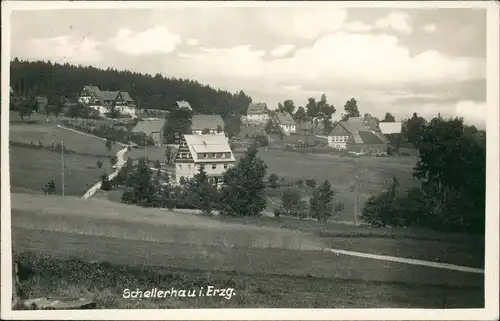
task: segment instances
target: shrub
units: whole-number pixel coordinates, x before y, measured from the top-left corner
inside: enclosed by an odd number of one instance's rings
[[[268,180],[268,186],[274,189],[278,188],[279,187],[278,182],[279,178],[278,177],[275,173],[273,173],[269,175]]]
[[[104,173],[101,177],[101,189],[105,191],[107,191],[111,190],[112,186],[111,182],[109,180],[108,176],[105,174]]]
[[[312,188],[315,188],[316,186],[316,180],[314,179],[307,179],[306,181],[306,185]]]
[[[257,142],[260,147],[264,147],[269,146],[269,141],[267,136],[263,135],[256,135],[255,138],[255,142]]]

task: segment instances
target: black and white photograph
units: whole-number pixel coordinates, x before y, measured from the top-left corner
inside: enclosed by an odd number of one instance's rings
[[[46,1],[3,1],[2,6],[2,236],[2,319],[187,319],[228,320],[427,319],[498,320],[499,180],[499,2],[316,2],[230,1],[226,2]]]

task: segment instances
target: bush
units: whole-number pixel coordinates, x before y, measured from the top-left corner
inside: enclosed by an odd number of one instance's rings
[[[316,180],[314,179],[307,179],[306,181],[306,185],[312,188],[315,188],[316,186]]]
[[[260,147],[264,147],[269,146],[269,141],[267,136],[263,135],[256,135],[255,138],[255,142],[257,142]]]
[[[274,189],[278,188],[279,187],[278,182],[279,178],[278,177],[275,173],[273,173],[269,175],[268,180],[268,186]]]
[[[105,174],[104,173],[101,177],[101,189],[105,191],[107,191],[111,190],[112,186],[111,182],[109,180],[108,176]]]

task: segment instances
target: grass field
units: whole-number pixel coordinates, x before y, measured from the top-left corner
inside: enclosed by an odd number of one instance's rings
[[[47,182],[54,179],[57,194],[61,194],[61,156],[59,151],[46,149],[52,145],[64,141],[64,146],[72,152],[65,153],[65,194],[82,196],[89,187],[99,180],[102,173],[112,173],[109,157],[116,154],[120,147],[116,144],[110,152],[104,147],[104,141],[81,135],[62,129],[51,123],[47,124],[40,122],[31,124],[15,123],[10,123],[9,134],[9,140],[12,144],[10,148],[10,162],[11,192],[19,192],[40,193]],[[38,145],[40,141],[45,148],[37,149],[20,146],[23,144],[28,145],[32,143]],[[103,163],[103,167],[99,169],[95,163],[100,159]]]
[[[336,201],[344,205],[344,210],[336,214],[334,219],[342,221],[353,221],[354,206],[356,197],[354,187],[356,174],[355,170],[357,161],[357,171],[359,188],[359,210],[371,195],[377,195],[389,187],[393,176],[397,178],[401,190],[418,185],[418,181],[412,177],[412,172],[417,159],[413,157],[359,157],[355,158],[329,154],[306,154],[261,148],[258,155],[268,165],[268,174],[274,173],[288,180],[295,181],[299,179],[315,179],[319,185],[325,180],[329,181],[336,193]],[[235,157],[239,159],[244,153],[235,153]],[[272,197],[275,202],[279,202],[279,196]]]
[[[259,226],[242,220],[227,221],[205,217],[123,205],[100,199],[82,200],[66,197],[12,194],[13,245],[15,253],[34,252],[36,257],[29,267],[31,275],[23,280],[21,286],[23,292],[31,297],[42,295],[87,295],[93,297],[101,308],[196,307],[423,307],[431,308],[456,307],[479,307],[483,305],[483,281],[480,275],[333,254],[318,250],[328,245],[340,249],[369,250],[385,254],[426,259],[436,256],[438,261],[479,266],[480,262],[472,262],[470,251],[464,244],[468,239],[431,240],[429,231],[426,241],[400,236],[400,240],[389,237],[365,237],[369,231],[361,229],[357,238],[349,226],[342,236],[319,237],[311,231],[292,231],[292,227],[284,228]],[[208,285],[234,287],[237,294],[231,300],[211,298],[130,301],[120,297],[123,288],[180,287],[187,288]],[[83,262],[64,261],[76,255]],[[108,264],[89,263],[93,261],[104,262]]]

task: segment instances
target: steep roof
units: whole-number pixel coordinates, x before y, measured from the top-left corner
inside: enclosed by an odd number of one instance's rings
[[[192,108],[190,104],[188,103],[190,102],[184,101],[176,101],[177,106],[180,108],[185,108],[191,111],[192,111]]]
[[[346,121],[340,121],[335,124],[330,133],[334,131],[335,127],[340,126],[342,126],[345,130],[351,134],[361,131],[367,131],[368,129],[365,125],[363,120],[358,118],[350,118]]]
[[[295,125],[295,122],[293,118],[290,113],[286,112],[276,112],[274,114],[279,123],[283,125]]]
[[[221,116],[219,115],[206,115],[196,114],[192,116],[192,123],[191,128],[194,130],[202,130],[207,128],[212,130],[216,130],[218,126],[224,127],[224,122]]]
[[[198,159],[198,153],[231,153],[231,157],[223,159],[233,161],[235,160],[228,142],[224,135],[184,135],[184,138],[191,153],[194,161],[202,161],[205,159]],[[213,161],[213,159],[207,159],[207,161]]]
[[[142,132],[149,136],[153,133],[158,132],[160,132],[163,128],[165,124],[165,120],[146,120],[142,121],[139,121],[136,126],[132,129],[132,132],[138,133]]]
[[[252,114],[265,114],[267,111],[267,104],[265,103],[250,103],[247,110],[247,115]]]
[[[385,134],[394,134],[401,133],[402,129],[402,123],[400,122],[380,122],[379,125],[379,127],[382,133]]]
[[[353,138],[355,144],[384,144],[384,142],[376,135],[373,132],[369,131],[359,131],[357,132],[352,134],[352,138]]]
[[[120,93],[124,101],[129,102],[133,102],[133,101],[128,92],[124,91],[120,91]]]
[[[119,92],[117,91],[100,91],[95,94],[101,103],[104,101],[112,101],[116,100],[117,96]]]
[[[100,92],[100,88],[99,90],[98,86],[86,85],[85,87],[84,85],[84,90],[85,90],[91,93],[96,93]]]

